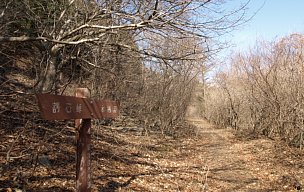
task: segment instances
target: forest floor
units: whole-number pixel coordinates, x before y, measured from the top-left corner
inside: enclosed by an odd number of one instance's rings
[[[219,129],[203,120],[192,119],[187,122],[196,126],[195,131],[188,137],[163,136],[153,133],[145,135],[131,129],[97,128],[93,131],[91,152],[92,156],[92,191],[152,191],[233,191],[296,191],[301,188],[304,183],[304,155],[303,151],[289,147],[281,142],[264,138],[255,138],[248,136],[237,136],[232,129]],[[47,163],[39,163],[34,166],[30,159],[17,159],[5,166],[2,157],[0,173],[0,188],[4,191],[10,191],[14,188],[24,189],[21,191],[75,191],[75,147],[72,141],[62,144],[53,141],[55,145],[47,147],[46,159]]]

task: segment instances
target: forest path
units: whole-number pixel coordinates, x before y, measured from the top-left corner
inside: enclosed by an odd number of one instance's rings
[[[196,132],[192,132],[187,128],[183,128],[189,136],[183,137],[168,137],[162,138],[158,135],[139,136],[130,135],[121,135],[120,139],[129,143],[120,153],[116,147],[117,153],[134,154],[130,158],[127,163],[122,162],[117,165],[119,172],[126,172],[118,178],[109,177],[102,181],[103,186],[100,191],[107,191],[114,181],[118,187],[118,191],[170,191],[175,192],[180,191],[184,192],[203,191],[252,192],[257,191],[261,192],[280,191],[298,191],[295,189],[304,183],[304,166],[303,153],[287,146],[280,142],[264,138],[237,137],[232,129],[220,129],[204,120],[200,119],[188,119],[188,123],[194,125]]]
[[[297,149],[288,147],[281,142],[263,138],[243,137],[235,136],[233,129],[220,129],[204,120],[198,119],[188,119],[188,123],[194,125],[183,124],[173,127],[178,135],[161,135],[159,131],[145,135],[135,128],[117,127],[94,127],[92,134],[91,162],[92,178],[92,191],[102,192],[131,191],[166,192],[218,192],[260,192],[297,191],[296,187],[303,187],[304,181],[304,152]],[[75,167],[74,160],[75,148],[73,144],[56,143],[51,147],[54,151],[50,151],[48,157],[52,163],[50,167],[39,163],[35,169],[31,168],[30,159],[22,162],[19,161],[6,169],[5,175],[0,176],[0,192],[2,187],[22,186],[28,191],[75,191]],[[19,180],[13,181],[14,176],[17,171],[22,173]],[[60,153],[56,150],[60,148]]]
[[[300,167],[291,157],[286,154],[290,153],[284,149],[278,147],[274,141],[267,139],[255,139],[241,140],[235,137],[232,129],[219,129],[202,119],[189,119],[189,122],[198,127],[198,131],[201,139],[202,149],[196,148],[195,151],[200,150],[200,154],[196,152],[196,158],[203,159],[202,165],[208,168],[209,172],[206,176],[206,180],[204,182],[205,188],[209,191],[296,191],[295,187],[301,182],[303,182],[303,167],[301,167],[302,171],[298,172]]]

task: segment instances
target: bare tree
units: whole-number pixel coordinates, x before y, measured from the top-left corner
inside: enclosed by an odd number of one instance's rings
[[[172,59],[188,58],[196,53],[188,53],[185,55],[159,55],[148,48],[150,43],[168,37],[173,37],[176,39],[192,37],[196,37],[205,42],[211,38],[217,36],[238,25],[244,18],[244,5],[237,9],[228,13],[215,11],[217,7],[221,6],[222,1],[213,0],[181,1],[154,0],[152,1],[134,1],[128,0],[114,1],[82,1],[78,0],[60,1],[26,1],[6,0],[1,6],[1,12],[2,24],[0,42],[21,42],[38,41],[40,49],[45,50],[45,70],[41,72],[38,84],[38,90],[43,91],[49,91],[54,89],[57,77],[58,71],[65,53],[69,53],[65,57],[74,58],[80,58],[81,64],[85,63],[98,68],[98,63],[88,60],[93,54],[88,55],[83,53],[88,51],[83,45],[91,47],[95,45],[106,47],[117,47],[126,48],[140,53],[140,54],[168,60]],[[126,43],[110,41],[112,36],[119,33],[119,31],[128,31],[136,40],[136,47]]]

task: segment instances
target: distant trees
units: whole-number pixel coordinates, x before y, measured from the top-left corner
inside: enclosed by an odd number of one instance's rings
[[[224,126],[230,126],[239,129],[248,129],[256,133],[272,137],[280,136],[288,142],[292,143],[298,146],[302,146],[304,139],[303,135],[304,133],[304,110],[303,106],[304,98],[303,80],[304,48],[304,36],[300,34],[292,34],[273,43],[265,42],[260,42],[249,53],[236,55],[232,61],[232,65],[230,70],[218,75],[216,83],[209,87],[208,96],[208,113],[206,114],[209,119]]]
[[[170,127],[180,121],[183,120],[197,81],[195,81],[201,65],[196,59],[174,59],[167,61],[162,58],[158,58],[155,60],[150,62],[150,69],[146,69],[146,73],[144,75],[143,93],[140,98],[140,104],[142,105],[140,113],[144,124],[150,126],[150,127],[159,126],[163,132],[170,132]],[[170,40],[172,39],[163,39],[163,41],[158,44],[153,44],[151,48],[158,54],[162,54],[166,57],[170,57],[170,55],[183,58],[183,55],[193,52],[201,52],[201,47],[197,45],[197,42],[190,39]],[[201,62],[205,59],[201,58],[200,62]]]

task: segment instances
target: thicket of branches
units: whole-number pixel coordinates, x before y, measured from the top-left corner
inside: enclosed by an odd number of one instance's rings
[[[208,92],[206,102],[207,110],[206,117],[219,125],[232,127],[236,129],[247,130],[270,137],[275,137],[279,136],[288,142],[299,147],[303,147],[304,135],[304,80],[303,76],[304,64],[304,36],[300,34],[292,34],[275,42],[260,42],[256,46],[247,53],[242,53],[234,56],[232,60],[232,65],[229,71],[219,73],[216,78],[214,85],[208,87]]]
[[[54,1],[42,0],[4,0],[0,6],[0,36],[1,84],[3,92],[8,91],[16,92],[16,86],[23,93],[32,95],[38,92],[45,92],[72,95],[75,87],[89,87],[93,97],[120,100],[122,104],[123,114],[137,118],[145,127],[158,126],[163,132],[171,125],[183,120],[193,89],[196,75],[205,67],[208,56],[212,51],[212,39],[232,29],[243,21],[246,3],[235,9],[226,11],[220,8],[224,1],[218,0],[175,1],[163,0],[140,1],[134,0],[101,0],[93,1],[71,0]],[[16,73],[22,75],[24,81],[20,82],[21,77],[14,79],[13,71],[23,69]],[[2,111],[8,111],[9,105],[1,104]]]

